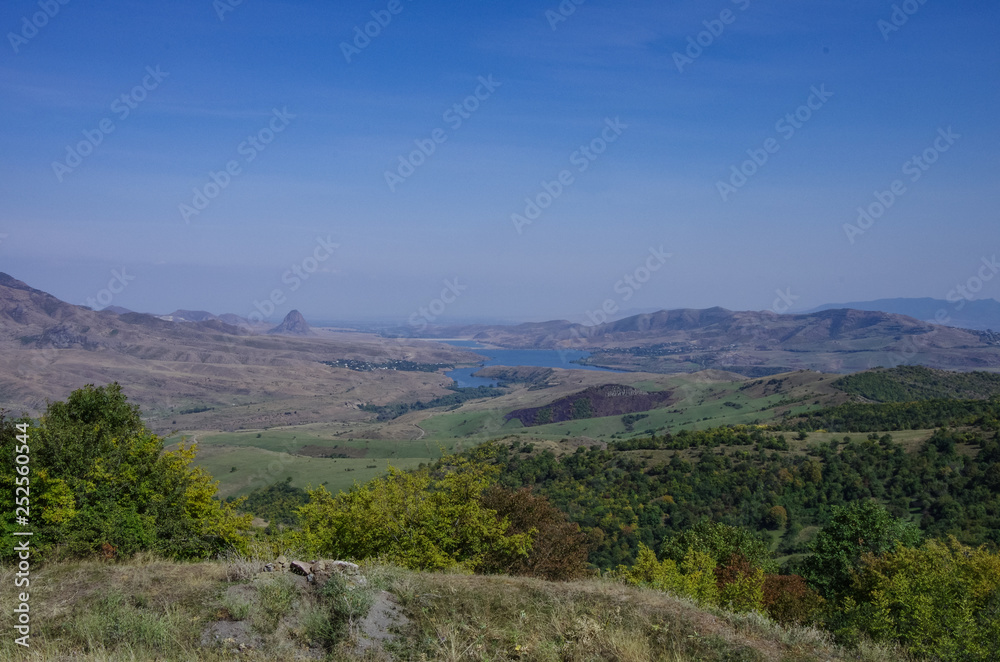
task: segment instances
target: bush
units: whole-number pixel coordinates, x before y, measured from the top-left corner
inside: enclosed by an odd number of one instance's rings
[[[377,558],[412,569],[441,569],[460,566],[473,571],[491,554],[528,556],[532,541],[531,533],[509,533],[510,524],[482,504],[482,495],[496,480],[499,468],[456,457],[442,458],[443,470],[433,475],[426,469],[414,472],[403,472],[391,467],[387,475],[334,497],[323,487],[309,492],[310,502],[299,509],[305,546],[314,554],[359,560]]]
[[[706,553],[718,564],[722,564],[735,554],[744,558],[751,566],[770,571],[777,569],[767,545],[759,535],[744,529],[705,519],[690,528],[674,534],[663,541],[660,550],[661,556],[680,562],[691,548]]]
[[[827,600],[838,599],[849,589],[852,575],[859,567],[862,556],[867,553],[880,554],[894,551],[897,545],[914,546],[920,541],[920,533],[915,527],[904,521],[893,518],[885,508],[872,499],[834,508],[830,524],[820,531],[812,545],[813,554],[804,561],[805,577]]]
[[[553,580],[568,580],[580,578],[590,574],[587,562],[589,548],[586,536],[581,532],[578,524],[569,522],[566,515],[553,506],[545,497],[532,494],[529,488],[513,491],[494,485],[483,496],[482,503],[485,508],[495,511],[500,518],[511,523],[506,534],[531,534],[533,542],[528,556],[492,551],[486,555],[478,570],[488,573],[530,576]]]
[[[765,577],[763,585],[763,607],[774,620],[784,624],[808,625],[816,621],[824,602],[823,598],[815,591],[809,587],[804,578],[799,575],[782,575],[770,574]]]
[[[237,516],[231,505],[222,505],[215,497],[217,483],[201,468],[189,468],[196,454],[194,445],[164,454],[163,441],[144,426],[138,407],[129,403],[117,383],[102,387],[87,386],[73,392],[66,401],[50,403],[37,425],[22,419],[20,429],[0,412],[0,508],[13,513],[15,480],[14,449],[27,443],[30,448],[31,465],[30,483],[31,505],[36,515],[30,518],[34,549],[43,556],[59,544],[69,556],[128,556],[140,551],[154,551],[178,558],[203,558],[227,548],[244,545],[243,531],[249,527],[251,516]],[[7,523],[3,532],[0,559],[10,559],[13,553],[12,525]]]
[[[640,544],[636,562],[632,567],[620,566],[612,573],[613,577],[632,585],[644,586],[690,598],[703,605],[717,605],[719,596],[715,575],[716,563],[707,553],[691,549],[682,560],[680,564],[671,559],[657,560],[655,553],[645,545]]]
[[[725,565],[715,569],[715,573],[719,597],[719,605],[731,611],[742,612],[759,610],[763,604],[763,587],[765,579],[764,571],[760,568],[753,567],[745,558],[738,554],[733,554],[727,561]]]
[[[844,614],[837,622],[839,634],[852,638],[862,632],[878,642],[897,642],[915,657],[944,660],[994,660],[1000,635],[1000,555],[982,547],[975,549],[962,545],[952,538],[947,542],[929,540],[918,548],[901,547],[879,556],[868,554],[862,559],[859,572],[853,577],[851,595],[844,602]]]

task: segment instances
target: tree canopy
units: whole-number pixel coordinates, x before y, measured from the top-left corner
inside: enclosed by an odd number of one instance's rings
[[[163,440],[145,427],[137,406],[129,403],[117,382],[100,388],[90,384],[73,392],[65,402],[51,402],[37,423],[21,418],[26,434],[20,434],[13,421],[0,413],[0,506],[7,512],[14,512],[14,446],[28,445],[30,460],[29,482],[31,511],[30,522],[34,548],[43,554],[58,549],[63,555],[80,556],[101,552],[106,555],[130,555],[146,549],[179,558],[202,558],[227,547],[243,545],[242,531],[249,526],[250,516],[238,516],[231,505],[222,505],[215,497],[217,484],[203,468],[191,467],[196,447],[181,445],[176,451],[163,452]],[[13,522],[5,522],[3,556],[10,556]]]

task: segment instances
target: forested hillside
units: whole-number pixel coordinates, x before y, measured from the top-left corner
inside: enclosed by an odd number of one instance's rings
[[[921,400],[950,398],[961,399],[984,399],[1000,395],[1000,374],[988,372],[972,372],[962,373],[937,370],[918,365],[890,368],[880,368],[848,375],[834,382],[834,386],[852,395],[876,402],[907,402]]]
[[[279,481],[242,502],[219,503],[210,476],[188,468],[193,449],[164,453],[161,439],[148,431],[117,385],[81,388],[65,402],[51,403],[39,421],[0,419],[8,511],[12,511],[16,453],[31,453],[34,564],[93,558],[122,563],[145,553],[176,559],[237,558],[261,565],[280,554],[383,563],[414,570],[522,576],[549,581],[603,579],[583,590],[601,593],[609,581],[667,592],[730,615],[749,614],[764,628],[820,626],[858,656],[876,641],[884,653],[866,659],[899,659],[903,653],[929,660],[991,660],[1000,631],[1000,403],[996,399],[847,404],[770,425],[738,425],[644,435],[586,447],[501,438],[408,472],[397,470],[336,495],[321,487],[303,492]],[[312,598],[320,601],[294,640],[333,652],[348,640],[344,623],[367,614],[368,607],[328,591]],[[621,630],[652,651],[664,645],[653,624],[631,616]],[[402,601],[429,632],[442,626],[440,614],[427,621],[426,603],[410,596]],[[501,644],[483,641],[483,659],[550,659],[488,652]],[[749,659],[767,659],[760,640],[726,647],[758,650]],[[250,528],[250,514],[268,517],[271,526]],[[411,650],[420,649],[421,633],[406,631]],[[546,632],[546,646],[565,647],[566,641]],[[8,520],[4,534],[9,543],[18,527]],[[732,659],[720,648],[705,659]],[[230,601],[227,613],[251,613]],[[538,600],[550,600],[549,588],[538,588]],[[111,618],[125,607],[106,604]]]
[[[780,555],[807,553],[809,548],[802,530],[827,524],[834,508],[871,497],[885,504],[894,516],[914,520],[929,536],[952,536],[969,545],[1000,542],[1000,447],[995,426],[962,430],[939,430],[914,453],[892,441],[891,434],[856,434],[826,443],[807,444],[801,452],[790,452],[784,437],[752,428],[723,428],[623,442],[606,450],[581,448],[558,459],[552,452],[526,453],[521,445],[494,445],[491,449],[502,469],[501,483],[511,488],[532,486],[578,523],[592,542],[591,563],[605,569],[634,561],[641,543],[657,549],[668,536],[707,518],[767,533]]]

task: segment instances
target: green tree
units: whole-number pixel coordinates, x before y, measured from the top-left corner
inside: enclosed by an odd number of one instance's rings
[[[297,509],[308,502],[308,495],[304,489],[290,486],[290,477],[283,481],[274,483],[251,491],[240,506],[240,511],[252,514],[267,521],[272,525],[280,524],[293,525],[297,523],[298,519]],[[233,497],[226,501],[237,501]]]
[[[815,588],[828,600],[840,598],[849,590],[853,571],[858,570],[863,555],[892,552],[900,545],[911,547],[919,543],[921,535],[916,527],[904,521],[893,518],[885,508],[872,499],[834,508],[830,523],[817,534],[812,546],[813,555],[804,561],[804,575]]]
[[[593,415],[591,404],[589,400],[585,398],[580,398],[574,401],[572,411],[572,419],[580,419],[591,418]]]
[[[708,554],[716,564],[722,565],[735,555],[742,556],[753,568],[760,568],[769,573],[777,569],[768,546],[759,535],[748,530],[707,519],[703,519],[692,527],[670,535],[663,542],[660,549],[661,557],[680,562],[691,549]]]
[[[90,385],[73,392],[65,402],[51,402],[37,425],[31,425],[24,437],[30,449],[30,486],[32,513],[33,546],[43,554],[58,545],[69,555],[109,554],[129,555],[145,549],[183,558],[205,557],[228,546],[243,545],[242,531],[249,527],[250,516],[237,516],[231,506],[223,506],[215,497],[217,483],[202,469],[190,467],[196,453],[193,446],[164,454],[162,440],[143,425],[138,407],[129,403],[117,383],[102,387]],[[0,433],[0,507],[13,512],[13,504],[7,504],[14,491],[13,445],[20,442],[9,434],[10,425],[5,422]],[[9,523],[4,537],[10,539]],[[3,549],[12,549],[5,539]]]
[[[771,507],[765,514],[764,519],[764,524],[770,529],[779,529],[784,528],[787,523],[788,518],[786,509],[779,505]]]
[[[715,573],[717,564],[707,552],[692,549],[688,550],[679,563],[669,558],[659,560],[651,549],[640,543],[636,563],[631,566],[620,566],[612,572],[612,576],[626,583],[643,586],[688,597],[703,605],[718,605],[719,596]]]
[[[995,660],[1000,636],[1000,555],[983,547],[975,549],[962,545],[952,538],[947,543],[931,539],[918,548],[899,547],[881,555],[865,554],[852,583],[852,596],[846,600],[841,630],[858,630],[878,641],[897,641],[915,657],[940,660]]]
[[[496,480],[499,469],[459,457],[447,457],[442,460],[447,469],[432,474],[428,469],[407,473],[390,467],[388,475],[333,496],[324,487],[309,492],[310,500],[299,511],[305,545],[317,554],[357,559],[378,557],[410,568],[437,569],[459,566],[475,571],[489,554],[528,556],[533,533],[509,533],[510,522],[482,504],[482,495]]]
[[[482,502],[485,507],[494,511],[503,519],[509,519],[511,525],[506,534],[527,533],[534,535],[529,555],[496,551],[487,554],[479,570],[490,573],[531,576],[552,580],[567,580],[576,579],[590,574],[587,562],[588,548],[586,536],[581,533],[579,525],[568,521],[567,516],[552,505],[545,497],[534,494],[528,488],[512,491],[495,484],[484,493]]]

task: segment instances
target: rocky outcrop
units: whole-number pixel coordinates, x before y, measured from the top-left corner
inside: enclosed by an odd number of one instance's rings
[[[312,336],[316,335],[300,312],[297,310],[292,310],[287,314],[282,323],[267,332],[268,334],[275,335],[308,336]]]
[[[264,572],[289,572],[305,577],[309,583],[315,584],[317,588],[323,586],[333,575],[341,575],[346,579],[349,585],[363,586],[367,585],[367,579],[361,574],[359,565],[347,561],[337,560],[316,560],[308,561],[294,560],[290,561],[284,556],[279,556],[275,561],[264,566]]]
[[[384,590],[377,590],[368,586],[368,581],[357,564],[346,561],[325,559],[307,561],[291,560],[284,556],[280,556],[272,562],[265,565],[256,582],[272,573],[287,573],[296,575],[295,582],[304,594],[322,595],[309,590],[317,591],[329,582],[331,578],[338,575],[342,577],[347,591],[367,591],[371,593],[371,606],[367,613],[351,625],[351,634],[355,655],[374,655],[379,659],[393,659],[383,646],[392,639],[399,628],[407,624],[408,620],[394,595]],[[221,643],[225,649],[242,651],[259,647],[259,643],[249,640],[249,633],[244,633],[239,629],[240,623],[224,623],[216,623],[204,633],[203,642]],[[230,591],[247,589],[247,585],[232,587]]]

